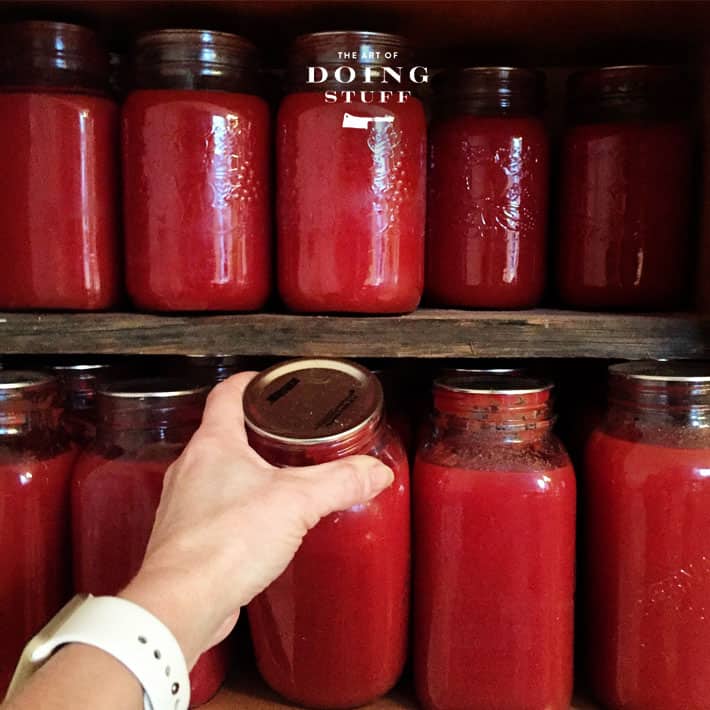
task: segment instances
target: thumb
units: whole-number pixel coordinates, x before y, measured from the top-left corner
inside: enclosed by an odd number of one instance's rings
[[[393,483],[394,475],[390,468],[374,457],[362,455],[357,455],[318,465],[290,469],[290,473],[306,483],[310,497],[316,508],[314,512],[320,517],[369,501]]]

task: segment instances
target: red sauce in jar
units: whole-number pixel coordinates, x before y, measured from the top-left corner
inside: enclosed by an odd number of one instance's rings
[[[690,283],[689,268],[692,139],[687,118],[689,109],[670,82],[684,86],[680,76],[652,67],[612,67],[573,77],[570,84],[575,122],[568,130],[564,142],[558,273],[559,294],[566,304],[586,308],[671,308],[681,303]]]
[[[28,458],[8,464],[0,458],[0,496],[3,513],[0,517],[0,555],[3,560],[0,573],[0,617],[3,639],[0,649],[0,696],[4,694],[25,645],[59,610],[70,596],[69,573],[70,566],[69,535],[69,480],[75,452],[70,450],[48,459]]]
[[[280,106],[277,130],[278,187],[277,202],[278,232],[278,281],[281,298],[290,310],[308,312],[404,313],[415,309],[422,295],[424,266],[425,175],[426,120],[421,102],[413,96],[401,104],[397,95],[379,103],[350,102],[327,103],[317,84],[315,89],[304,86],[287,96]],[[306,65],[324,56],[332,61],[336,47],[359,46],[361,33],[330,33],[332,46],[311,50],[309,43],[320,35],[309,35],[299,39],[293,52],[305,77]],[[375,37],[372,42],[401,43],[400,37],[363,33]],[[310,61],[301,57],[312,51],[316,53]],[[343,126],[349,120],[363,127]]]
[[[548,176],[548,140],[546,130],[538,115],[544,90],[543,75],[532,70],[486,67],[449,72],[437,78],[436,108],[438,113],[430,129],[430,152],[427,211],[427,263],[426,292],[433,301],[441,305],[486,308],[523,308],[536,306],[543,294],[546,272]]]
[[[248,71],[257,72],[250,55],[253,47],[237,36],[188,30],[164,30],[141,37],[135,49],[139,89],[130,94],[123,108],[123,154],[127,280],[128,293],[139,308],[162,311],[257,310],[263,306],[269,294],[271,280],[269,177],[270,119],[266,101],[248,92],[242,76]],[[203,59],[199,61],[188,50],[203,47]],[[200,76],[211,69],[223,71],[222,77]],[[184,74],[174,72],[177,65]]]
[[[395,471],[395,483],[369,503],[327,516],[308,533],[287,570],[248,606],[248,613],[259,670],[269,685],[292,702],[318,708],[348,708],[362,705],[389,691],[402,671],[406,650],[409,590],[409,484],[406,452],[393,432],[381,422],[382,392],[376,378],[358,365],[321,359],[274,366],[255,379],[244,397],[250,443],[266,459],[276,465],[306,465],[327,461],[348,454],[369,454],[378,457]],[[252,425],[285,435],[289,425],[291,434],[305,438],[333,407],[339,408],[337,418],[322,427],[322,434],[336,440],[287,445],[259,434]],[[280,390],[286,393],[267,411],[262,404]],[[293,431],[293,411],[307,412]],[[353,425],[361,428],[354,434],[346,432]]]
[[[4,696],[23,649],[32,636],[41,630],[66,602],[70,596],[69,483],[75,452],[64,432],[56,425],[60,414],[56,384],[51,378],[40,373],[1,371],[0,376],[0,625],[3,634],[0,649],[0,697]]]
[[[179,455],[185,443],[183,432],[176,436],[167,435],[168,441],[146,444],[145,433],[135,429],[127,436],[116,427],[110,433],[106,430],[107,416],[116,416],[109,408],[114,404],[102,391],[99,395],[99,437],[96,443],[81,455],[74,469],[72,485],[72,524],[74,548],[74,584],[77,592],[87,592],[96,595],[115,595],[129,583],[141,566],[159,503],[166,470]],[[223,683],[228,663],[228,646],[224,641],[202,655],[190,673],[191,689],[191,706],[201,705],[213,697]],[[142,442],[130,452],[118,444],[129,440]],[[117,391],[132,387],[131,383],[110,386]],[[136,419],[146,413],[135,412]],[[113,440],[109,447],[109,435]],[[182,441],[169,441],[176,438]]]
[[[704,364],[705,383],[696,385],[669,382],[643,383],[633,398],[619,388],[618,377],[629,370],[613,372],[610,409],[605,422],[592,435],[586,454],[586,611],[585,655],[591,690],[605,707],[632,710],[705,710],[710,694],[710,484],[710,369]],[[648,374],[664,375],[669,367],[686,368],[682,363],[640,363],[629,367],[645,367]],[[660,396],[651,404],[652,386]]]
[[[459,710],[463,708],[499,708],[568,710],[572,691],[572,661],[575,518],[575,477],[567,455],[550,432],[549,390],[532,391],[534,381],[504,377],[457,376],[437,381],[433,431],[418,452],[413,478],[415,565],[414,588],[414,672],[419,700],[427,710]],[[444,381],[457,390],[442,390]]]
[[[117,183],[116,143],[117,139],[117,111],[115,103],[102,94],[108,73],[108,61],[91,30],[61,23],[32,22],[4,25],[0,44],[16,64],[0,61],[0,153],[3,157],[3,168],[0,172],[0,222],[3,232],[3,258],[0,262],[0,309],[63,309],[92,310],[109,308],[117,301],[119,287],[116,201]],[[95,76],[96,85],[79,83]]]

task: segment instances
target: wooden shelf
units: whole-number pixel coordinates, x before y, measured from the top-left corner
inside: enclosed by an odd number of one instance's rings
[[[265,685],[254,668],[250,666],[243,674],[230,680],[214,699],[201,707],[205,710],[284,710],[296,710],[300,707],[282,700]],[[410,688],[397,688],[385,697],[365,706],[363,710],[416,710],[420,707],[415,700],[413,692]],[[599,707],[580,698],[575,698],[569,710],[597,710]]]
[[[308,355],[352,357],[485,358],[564,357],[609,358],[675,358],[710,357],[710,316],[680,315],[626,315],[544,310],[499,312],[477,312],[423,309],[410,315],[391,317],[304,316],[280,314],[197,316],[164,316],[126,313],[52,314],[0,313],[0,352],[7,354],[91,353],[160,354],[228,354],[285,356]]]
[[[219,693],[214,699],[202,707],[207,710],[297,710],[299,707],[279,699],[258,677],[254,671],[243,677],[231,680]],[[420,706],[415,702],[412,691],[397,689],[385,697],[365,706],[363,710],[417,710]],[[569,710],[597,710],[597,706],[582,699],[575,698]]]

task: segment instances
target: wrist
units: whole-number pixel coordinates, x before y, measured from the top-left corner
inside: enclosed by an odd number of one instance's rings
[[[204,649],[204,633],[201,633],[200,625],[195,618],[193,605],[195,601],[182,585],[170,580],[167,575],[142,571],[117,596],[137,604],[157,618],[170,630],[178,643],[185,659],[188,669],[191,669]]]

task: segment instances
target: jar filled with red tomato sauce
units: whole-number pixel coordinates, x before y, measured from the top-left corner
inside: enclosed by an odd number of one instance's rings
[[[593,433],[586,450],[586,611],[586,662],[591,690],[605,707],[629,710],[705,710],[710,694],[710,363],[649,361],[615,365],[610,368],[609,405],[604,423]]]
[[[131,90],[123,108],[122,127],[127,288],[134,303],[140,308],[159,311],[249,311],[261,308],[268,297],[271,279],[269,177],[270,124],[268,104],[258,95],[258,66],[256,49],[249,41],[232,34],[191,29],[165,29],[140,35],[132,50],[129,71]]]
[[[0,647],[0,698],[4,696],[24,646],[50,620],[69,598],[71,591],[70,515],[69,510],[70,478],[75,452],[61,425],[61,406],[56,380],[47,374],[36,372],[0,370],[0,628],[3,632]]]
[[[0,154],[3,158],[0,173],[0,224],[2,228],[2,259],[0,263],[0,309],[106,309],[117,302],[120,277],[117,226],[117,107],[108,94],[109,58],[92,29],[55,22],[39,21],[0,24]]]
[[[568,83],[568,126],[563,147],[561,209],[557,281],[561,299],[567,305],[586,308],[668,309],[680,305],[687,294],[690,281],[689,266],[692,148],[688,77],[671,67],[640,65],[601,68],[572,75]]]
[[[347,361],[315,358],[290,361],[266,369],[249,384],[244,395],[245,420],[250,445],[270,463],[279,466],[304,466],[330,461],[352,454],[369,454],[380,459],[394,470],[395,482],[370,502],[325,517],[307,535],[286,571],[248,605],[248,616],[259,670],[268,684],[291,702],[315,708],[353,708],[369,702],[390,690],[400,675],[406,655],[409,591],[409,489],[407,456],[400,441],[383,419],[383,394],[378,378],[362,367]]]
[[[548,164],[548,136],[541,117],[546,83],[542,72],[523,68],[497,67],[473,67],[445,72],[434,81],[434,118],[430,129],[428,196],[427,207],[427,262],[426,291],[431,300],[441,305],[482,308],[524,308],[536,306],[542,297],[545,284],[549,169]]]
[[[72,529],[74,553],[74,583],[76,592],[98,595],[114,595],[127,585],[140,568],[151,532],[167,469],[179,455],[199,425],[208,387],[190,388],[180,381],[156,378],[115,383],[99,390],[96,440],[82,454],[75,466],[72,483]],[[216,693],[224,680],[228,658],[225,642],[203,653],[190,673],[192,707],[205,703]]]
[[[552,432],[551,386],[534,379],[499,376],[456,375],[435,381],[434,408],[431,432],[418,450],[413,477],[414,543],[414,602],[413,635],[414,673],[418,698],[426,710],[460,710],[464,708],[515,708],[519,710],[569,710],[572,690],[573,601],[575,545],[575,478],[568,455]]]
[[[280,295],[289,310],[307,312],[404,313],[416,309],[422,295],[424,267],[426,121],[422,105],[413,90],[426,79],[426,68],[413,66],[412,54],[402,37],[382,33],[342,31],[303,35],[294,42],[289,59],[290,92],[280,105],[277,129],[277,156],[278,280]]]

